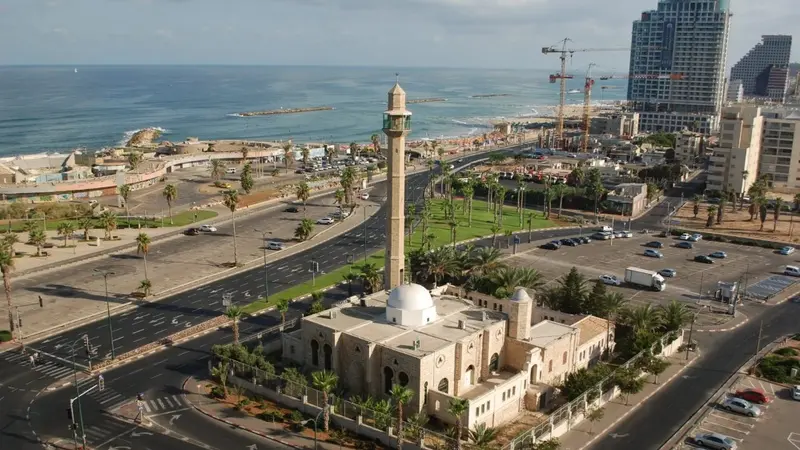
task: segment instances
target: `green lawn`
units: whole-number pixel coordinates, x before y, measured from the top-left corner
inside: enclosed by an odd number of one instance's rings
[[[280,299],[293,299],[341,282],[343,276],[351,270],[357,273],[359,267],[363,262],[363,254],[361,259],[357,258],[353,265],[347,265],[333,271],[317,276],[315,286],[309,281],[271,295],[268,303],[262,298],[243,307],[244,313],[253,313],[272,306]],[[494,222],[492,213],[487,210],[487,202],[474,200],[473,204],[472,223],[470,227],[468,216],[457,208],[456,218],[459,225],[456,229],[456,241],[462,241],[478,237],[491,236],[491,229]],[[429,229],[435,236],[432,246],[437,247],[451,243],[451,229],[442,209],[443,200],[433,200],[431,210],[432,214],[428,225]],[[519,231],[528,229],[527,215],[532,210],[526,210],[523,215],[523,225],[520,225],[518,211],[513,207],[505,206],[503,213],[503,230],[497,236],[502,236],[506,230]],[[411,241],[406,240],[406,252],[420,247],[422,239],[422,227],[420,223],[411,237]],[[534,217],[531,224],[532,230],[554,226],[553,222],[543,219],[541,213],[534,212]],[[382,268],[384,262],[384,250],[380,250],[368,256],[367,261]],[[457,200],[458,208],[463,205],[462,201]]]
[[[173,215],[173,224],[170,224],[169,216],[164,218],[163,223],[163,227],[182,227],[194,223],[196,214],[197,222],[201,222],[215,217],[218,215],[215,211],[205,210],[200,210],[196,211],[186,211]],[[144,228],[158,228],[162,226],[162,220],[140,220],[135,218],[127,219],[123,216],[117,216],[117,229],[130,228],[137,228],[141,225]],[[23,232],[25,221],[20,220],[6,224],[4,229],[18,232]],[[47,230],[56,231],[60,223],[66,221],[71,220],[77,224],[77,220],[71,219],[62,219],[60,220],[52,219],[46,221]],[[37,222],[42,223],[42,219],[31,219]],[[100,227],[97,224],[96,228]]]

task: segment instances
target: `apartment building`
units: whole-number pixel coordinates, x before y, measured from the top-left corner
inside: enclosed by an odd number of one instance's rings
[[[729,0],[659,0],[657,9],[643,12],[639,20],[633,21],[627,99],[632,105],[632,110],[640,114],[639,129],[644,132],[677,132],[687,128],[707,134],[718,129],[719,115],[725,96],[725,75],[730,17]],[[655,78],[659,75],[672,75],[673,77]]]
[[[734,192],[737,196],[745,194],[752,184],[757,180],[758,172],[762,133],[764,118],[760,107],[747,105],[738,105],[723,108],[721,116],[719,143],[719,147],[715,148],[711,157],[707,179],[707,189],[720,192],[725,191]]]
[[[788,65],[790,61],[792,40],[792,35],[764,35],[761,42],[757,44],[731,68],[730,80],[742,80],[744,97],[765,97],[771,100],[781,102],[785,100],[786,91],[788,87]]]
[[[734,80],[728,82],[726,90],[726,102],[732,104],[739,103],[743,101],[744,92],[742,80]]]
[[[761,144],[761,154],[759,164],[759,176],[765,175],[772,189],[779,192],[793,193],[800,192],[800,109],[781,109],[762,111],[764,118],[763,134]]]
[[[684,130],[676,134],[675,159],[684,164],[690,165],[694,163],[696,158],[699,156],[702,149],[702,143],[703,135],[699,133]]]

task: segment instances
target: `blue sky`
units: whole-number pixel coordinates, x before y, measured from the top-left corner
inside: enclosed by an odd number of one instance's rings
[[[540,49],[569,36],[577,47],[628,47],[631,23],[643,9],[656,7],[656,0],[624,0],[606,1],[586,0],[0,0],[0,64],[260,64],[434,66],[524,68],[556,68],[557,57],[541,55]],[[727,64],[734,63],[765,34],[795,34],[794,61],[800,60],[800,11],[795,0],[731,0],[734,13]],[[600,70],[627,71],[628,57],[627,51],[576,55],[572,64],[579,68],[594,61]]]

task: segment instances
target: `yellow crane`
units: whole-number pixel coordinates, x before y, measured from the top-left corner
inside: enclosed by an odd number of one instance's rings
[[[542,53],[546,55],[556,53],[560,55],[561,69],[559,74],[549,76],[552,83],[554,83],[556,79],[560,79],[560,95],[558,109],[558,118],[556,132],[557,146],[563,147],[564,112],[564,108],[566,92],[566,78],[573,78],[566,73],[566,61],[568,56],[571,58],[574,53],[579,52],[625,51],[629,51],[629,48],[586,48],[578,49],[568,48],[567,44],[572,41],[568,37],[551,46],[542,48]]]
[[[591,70],[597,64],[590,63],[587,70],[585,78],[584,95],[583,120],[583,137],[581,146],[581,150],[583,153],[587,153],[590,131],[590,123],[591,91],[595,80],[591,76]]]

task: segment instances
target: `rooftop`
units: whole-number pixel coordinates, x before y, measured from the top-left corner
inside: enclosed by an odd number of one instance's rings
[[[593,316],[587,316],[573,325],[580,330],[580,338],[579,347],[601,334],[604,334],[608,332],[609,323],[607,320]]]
[[[549,320],[545,320],[536,324],[531,327],[531,337],[529,342],[534,345],[541,348],[546,348],[554,342],[569,334],[573,333],[576,329],[576,327],[558,323]]]
[[[460,397],[469,400],[477,399],[504,384],[514,377],[519,375],[519,372],[500,371],[499,373],[491,374],[485,379],[460,395]]]

